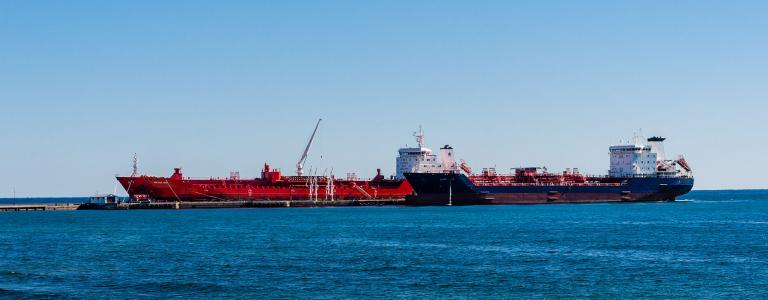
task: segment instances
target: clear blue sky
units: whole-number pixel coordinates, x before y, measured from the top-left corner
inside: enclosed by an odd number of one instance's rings
[[[397,147],[414,143],[411,133],[422,123],[430,148],[450,143],[475,169],[490,165],[502,169],[523,165],[547,165],[552,171],[574,166],[591,173],[604,174],[608,167],[607,147],[641,127],[646,134],[666,135],[668,156],[684,153],[695,170],[698,188],[768,188],[768,141],[768,1],[757,1],[253,1],[1,1],[0,12],[0,197],[10,196],[14,186],[19,196],[82,195],[113,190],[115,173],[129,174],[133,152],[139,153],[142,173],[168,176],[174,166],[182,166],[188,176],[227,176],[230,170],[239,170],[243,176],[257,177],[264,161],[293,174],[295,163],[317,117],[325,118],[309,165],[371,176],[377,167],[392,175]]]

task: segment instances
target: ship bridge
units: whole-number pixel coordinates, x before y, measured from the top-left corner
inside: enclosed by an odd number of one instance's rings
[[[409,147],[407,146],[398,150],[399,155],[396,159],[396,179],[404,179],[404,173],[408,172],[412,172],[423,162],[435,163],[437,160],[437,155],[432,154],[432,150],[424,146],[424,135],[420,125],[419,131],[414,133],[418,146],[419,147]]]

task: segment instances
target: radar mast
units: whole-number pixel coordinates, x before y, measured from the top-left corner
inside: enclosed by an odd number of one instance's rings
[[[419,130],[418,132],[414,132],[414,135],[416,138],[419,148],[424,148],[425,141],[424,136],[423,130],[421,125],[419,125]]]

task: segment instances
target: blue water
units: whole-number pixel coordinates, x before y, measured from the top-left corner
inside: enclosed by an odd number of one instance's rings
[[[184,298],[444,298],[737,298],[764,298],[768,289],[768,191],[697,191],[686,196],[687,202],[667,203],[453,207],[393,207],[121,211],[0,212],[0,297],[125,298],[179,297]]]

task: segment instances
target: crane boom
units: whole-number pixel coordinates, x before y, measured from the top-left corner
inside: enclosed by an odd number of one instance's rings
[[[320,123],[323,119],[319,119],[309,140],[307,144],[305,149],[296,165],[297,169],[297,175],[302,177],[303,173],[303,169],[304,163],[306,160],[314,138],[317,131]]]

